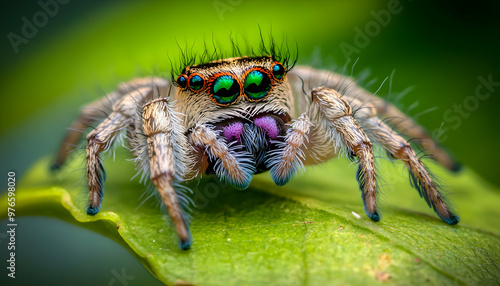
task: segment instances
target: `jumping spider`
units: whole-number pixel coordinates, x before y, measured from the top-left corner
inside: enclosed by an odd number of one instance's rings
[[[379,144],[393,158],[399,159],[407,166],[412,184],[442,220],[449,224],[456,224],[460,220],[448,207],[428,171],[407,141],[401,135],[411,138],[419,138],[420,147],[432,151],[432,157],[442,165],[453,171],[457,166],[450,156],[435,143],[422,128],[391,104],[357,86],[352,78],[334,73],[305,66],[294,67],[295,61],[273,49],[262,55],[211,60],[203,64],[187,64],[176,79],[168,80],[160,78],[139,78],[123,84],[114,92],[84,108],[62,143],[54,167],[58,168],[64,163],[70,150],[80,139],[82,130],[100,119],[106,119],[87,135],[86,156],[86,172],[90,197],[87,214],[96,215],[100,209],[103,195],[104,171],[99,154],[109,149],[121,132],[125,134],[137,168],[150,177],[166,206],[180,240],[180,249],[189,249],[192,240],[183,206],[185,199],[181,183],[192,179],[203,173],[213,174],[238,189],[248,188],[254,174],[269,170],[274,182],[281,187],[306,165],[320,164],[343,152],[358,164],[357,178],[366,214],[374,221],[382,219],[377,209],[377,187],[372,142]],[[108,101],[114,102],[112,113],[107,116],[101,115]],[[399,121],[392,129],[384,122],[384,118],[395,118]]]

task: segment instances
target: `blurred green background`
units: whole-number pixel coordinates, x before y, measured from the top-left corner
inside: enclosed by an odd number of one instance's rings
[[[179,53],[178,43],[194,44],[194,50],[201,49],[204,41],[211,41],[212,36],[223,43],[231,33],[237,38],[245,37],[250,43],[258,39],[258,26],[265,32],[271,29],[278,38],[287,37],[292,44],[296,41],[299,49],[299,64],[344,65],[350,57],[350,65],[358,58],[355,71],[369,70],[377,79],[370,91],[375,91],[381,82],[394,71],[391,90],[392,98],[409,87],[414,88],[397,105],[414,117],[433,134],[442,127],[441,142],[459,161],[498,186],[495,164],[500,158],[495,149],[499,134],[497,125],[500,87],[494,85],[481,89],[480,93],[490,92],[488,99],[477,99],[477,87],[480,83],[479,76],[500,83],[500,58],[497,45],[500,32],[499,4],[494,1],[457,2],[429,1],[252,1],[248,0],[182,1],[41,1],[41,3],[59,3],[50,8],[52,15],[44,16],[44,8],[35,1],[2,2],[1,53],[2,66],[0,79],[1,101],[0,151],[2,162],[0,169],[3,174],[15,169],[20,179],[27,168],[41,157],[54,154],[63,134],[82,105],[114,89],[118,83],[139,76],[159,75],[168,77],[170,70],[170,59],[177,60]],[[35,277],[43,284],[58,279],[64,284],[106,284],[113,278],[112,269],[119,271],[125,266],[127,274],[137,276],[129,285],[158,283],[131,255],[108,239],[53,219],[43,218],[24,218],[20,220],[19,239],[19,285]],[[378,93],[386,97],[390,86],[386,83]],[[37,25],[34,30],[25,29],[26,21]],[[0,253],[4,254],[5,248],[2,241]],[[347,58],[344,48],[352,52]]]

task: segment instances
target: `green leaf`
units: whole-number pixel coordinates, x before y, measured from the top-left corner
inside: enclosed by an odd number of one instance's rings
[[[195,191],[193,198],[200,207],[193,209],[192,234],[195,242],[189,251],[178,250],[176,237],[164,212],[160,210],[154,198],[142,203],[145,197],[138,199],[146,188],[136,180],[129,180],[135,173],[133,164],[118,153],[116,162],[106,161],[108,177],[101,213],[93,217],[85,214],[86,197],[82,182],[82,160],[75,159],[59,173],[48,172],[49,160],[42,160],[31,169],[16,190],[16,214],[54,216],[97,231],[115,240],[132,252],[153,275],[166,284],[227,285],[259,285],[272,283],[278,285],[397,284],[494,284],[500,280],[500,237],[499,209],[500,193],[467,169],[458,177],[440,174],[448,184],[457,210],[463,221],[456,226],[449,226],[439,220],[411,188],[399,165],[382,164],[380,170],[386,181],[381,204],[384,216],[381,222],[375,224],[364,215],[361,199],[354,176],[355,170],[344,160],[335,160],[322,166],[312,167],[283,187],[275,187],[267,173],[255,176],[251,189],[238,191],[224,185],[213,178],[198,180],[190,185]],[[2,208],[0,217],[6,217],[6,209]],[[0,203],[5,206],[7,197],[3,197]],[[361,215],[361,219],[356,219],[351,212]]]

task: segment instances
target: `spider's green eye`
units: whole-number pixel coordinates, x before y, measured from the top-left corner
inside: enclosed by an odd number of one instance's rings
[[[197,74],[192,74],[190,78],[189,83],[190,88],[191,88],[196,91],[201,89],[204,85],[204,81],[202,77],[201,76]]]
[[[277,80],[281,80],[283,77],[285,73],[285,71],[284,66],[277,62],[272,66],[272,71],[273,75]]]
[[[249,100],[259,100],[267,96],[271,88],[271,81],[268,75],[259,70],[251,70],[247,75],[244,82],[244,86],[245,94],[248,96]]]
[[[179,87],[184,88],[186,88],[187,84],[187,79],[185,75],[182,75],[178,77],[176,81]]]
[[[240,86],[236,79],[233,76],[225,74],[220,76],[215,79],[213,83],[211,89],[211,93],[214,100],[218,103],[224,105],[228,105],[232,103],[239,97],[240,93]]]

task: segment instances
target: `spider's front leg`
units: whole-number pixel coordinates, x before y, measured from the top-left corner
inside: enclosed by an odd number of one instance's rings
[[[182,209],[181,204],[182,201],[181,194],[174,189],[174,183],[180,181],[188,169],[190,151],[184,129],[173,111],[173,106],[164,98],[160,98],[149,102],[143,106],[142,117],[142,124],[148,147],[150,173],[150,177],[160,195],[162,200],[165,205],[172,220],[176,231],[180,239],[180,248],[184,250],[188,249],[192,243],[192,239],[188,225],[188,221]]]
[[[412,181],[412,185],[418,190],[420,194],[435,211],[443,221],[449,224],[455,224],[459,222],[459,217],[454,214],[446,204],[437,187],[423,163],[419,159],[408,142],[382,122],[376,115],[376,109],[372,104],[362,102],[356,98],[343,97],[333,89],[323,87],[312,89],[312,95],[311,114],[315,114],[314,119],[319,128],[314,131],[319,132],[323,129],[329,134],[333,141],[346,147],[349,153],[358,157],[358,165],[357,177],[367,215],[374,221],[380,220],[380,216],[377,212],[376,203],[377,186],[376,181],[371,140],[381,145],[386,149],[391,156],[402,161],[407,165]],[[356,107],[358,111],[355,118],[352,112],[351,105]],[[346,100],[350,100],[350,105]],[[367,135],[364,130],[368,131]]]
[[[438,185],[434,183],[429,172],[421,160],[420,160],[411,146],[407,141],[378,118],[374,107],[355,99],[351,99],[352,106],[358,108],[356,116],[361,127],[365,130],[369,130],[368,135],[373,141],[379,144],[389,153],[391,157],[403,161],[408,168],[411,180],[411,184],[434,210],[442,220],[449,224],[455,224],[459,222],[459,217],[453,213],[446,203],[438,189]]]
[[[354,100],[358,100],[364,103],[370,103],[379,118],[386,120],[391,123],[393,129],[402,135],[408,138],[418,138],[419,140],[414,140],[415,144],[427,151],[429,156],[436,161],[450,170],[455,172],[460,170],[460,164],[445,150],[436,142],[429,135],[423,127],[419,125],[411,118],[402,112],[391,103],[365,90],[358,86],[353,78],[326,71],[313,69],[309,67],[296,67],[290,72],[289,77],[296,90],[301,90],[303,86],[315,87],[324,86],[339,91],[346,97],[350,103]],[[310,102],[304,97],[299,97],[299,104],[307,104]]]
[[[356,174],[364,205],[365,211],[369,218],[375,221],[379,221],[381,217],[377,211],[377,186],[375,170],[373,150],[371,141],[353,116],[351,105],[336,91],[328,88],[316,88],[312,90],[312,103],[310,109],[310,113],[317,127],[314,132],[325,133],[336,145],[336,153],[339,148],[345,148],[349,156],[358,158],[358,169]]]
[[[307,115],[303,114],[290,126],[282,147],[270,154],[270,160],[271,166],[270,173],[276,185],[284,185],[297,171],[301,169],[304,163],[310,164],[319,163],[327,160],[334,155],[332,142],[335,142],[336,146],[346,148],[349,155],[358,157],[358,168],[357,177],[361,191],[366,213],[373,221],[380,221],[380,216],[377,211],[376,201],[377,189],[373,156],[372,143],[353,117],[351,107],[335,90],[323,88],[312,90],[313,102]]]
[[[100,153],[109,149],[114,142],[118,135],[134,122],[134,119],[137,115],[137,105],[149,100],[159,93],[165,94],[169,85],[166,80],[155,78],[143,79],[137,79],[124,84],[115,92],[107,96],[109,101],[102,99],[87,106],[73,123],[72,127],[60,145],[59,152],[53,167],[60,168],[66,160],[68,155],[68,146],[73,146],[79,141],[84,127],[98,120],[97,115],[103,116],[106,102],[114,101],[112,111],[106,119],[87,135],[86,156],[86,171],[89,194],[89,204],[87,210],[87,214],[94,215],[98,213],[101,207],[104,190],[105,171],[102,165]]]
[[[133,123],[134,119],[137,101],[145,100],[145,96],[151,96],[152,92],[150,88],[140,88],[123,97],[116,102],[113,107],[113,111],[106,119],[87,135],[86,156],[86,170],[89,195],[89,205],[87,209],[87,214],[94,215],[98,213],[101,207],[104,190],[105,172],[101,160],[100,153],[107,150],[113,144],[119,133],[125,130],[129,125]],[[68,133],[73,133],[76,131],[72,130]]]

